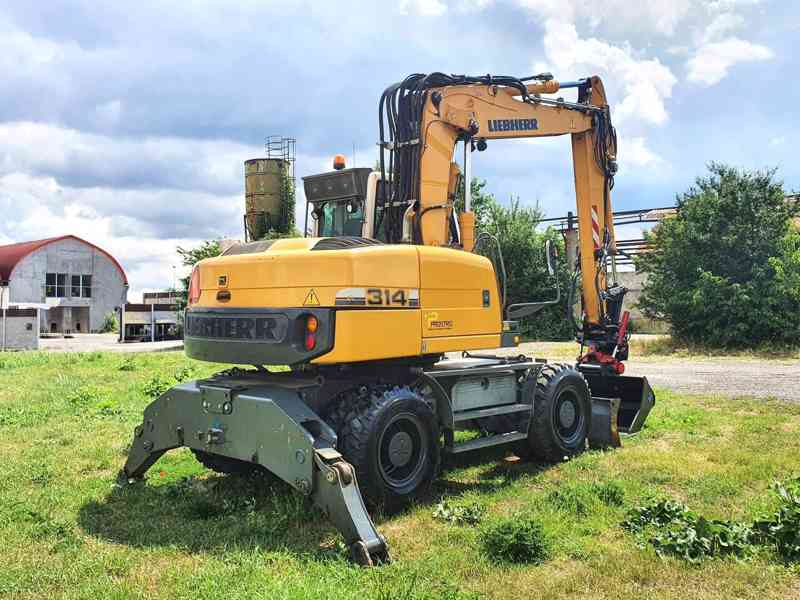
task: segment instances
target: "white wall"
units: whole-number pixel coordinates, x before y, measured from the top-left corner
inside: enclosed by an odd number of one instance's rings
[[[5,333],[5,346],[6,350],[33,350],[38,349],[39,343],[39,336],[37,320],[36,316],[12,316],[8,316],[5,320],[7,330]],[[2,342],[4,333],[3,326],[2,311],[0,311],[0,348],[2,348]]]

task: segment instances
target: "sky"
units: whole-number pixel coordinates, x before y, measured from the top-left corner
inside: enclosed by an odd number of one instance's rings
[[[235,3],[200,0],[112,2],[50,0],[37,3],[10,0],[0,6],[0,244],[66,234],[81,236],[116,255],[128,273],[133,301],[144,291],[166,289],[183,270],[174,249],[210,238],[242,238],[243,160],[264,155],[264,137],[275,134],[297,138],[297,177],[329,170],[333,154],[344,153],[350,166],[372,166],[376,157],[378,99],[388,85],[415,71],[526,76],[548,70],[563,82],[595,74],[603,77],[619,139],[619,168],[613,200],[617,210],[667,206],[714,160],[748,168],[776,167],[788,190],[800,190],[800,166],[793,143],[800,133],[797,114],[800,62],[791,42],[800,36],[800,4],[779,0],[682,0],[639,2],[614,0],[404,0],[393,2],[239,0]],[[574,187],[568,138],[494,142],[473,160],[474,172],[502,202],[517,196],[524,204],[538,204],[548,216],[561,216],[574,207]],[[298,216],[304,213],[303,185],[298,185]]]

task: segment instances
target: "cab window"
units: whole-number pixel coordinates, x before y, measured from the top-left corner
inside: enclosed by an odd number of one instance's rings
[[[327,202],[316,208],[315,213],[318,217],[318,231],[320,237],[358,237],[362,236],[363,212],[362,202],[354,200],[349,201]]]

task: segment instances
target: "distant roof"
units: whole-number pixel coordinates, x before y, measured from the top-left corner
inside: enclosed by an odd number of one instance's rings
[[[118,269],[126,285],[128,283],[126,275],[121,265],[111,254],[95,245],[83,239],[73,235],[65,235],[56,237],[49,238],[0,246],[0,281],[5,281],[9,280],[14,269],[21,260],[33,252],[49,244],[60,241],[70,239],[78,241],[95,249],[105,255]]]

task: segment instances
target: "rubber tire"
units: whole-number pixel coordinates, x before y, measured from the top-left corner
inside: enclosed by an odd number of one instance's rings
[[[373,506],[379,506],[390,512],[398,510],[426,492],[438,474],[440,464],[439,431],[437,419],[432,409],[421,396],[408,387],[374,386],[344,393],[328,414],[327,420],[336,431],[338,438],[338,449],[355,470],[360,490],[365,500]],[[393,416],[405,412],[412,413],[426,430],[427,451],[422,471],[413,486],[400,489],[392,486],[382,477],[378,461],[378,445],[381,433]]]
[[[520,458],[531,459],[551,463],[561,462],[584,451],[591,421],[591,394],[585,378],[574,366],[568,364],[555,363],[545,365],[536,376],[535,381],[531,378],[530,386],[526,393],[534,393],[534,406],[528,430],[528,440],[517,445],[515,451]],[[554,412],[558,404],[559,397],[566,392],[573,392],[581,404],[584,419],[580,427],[580,432],[572,443],[567,445],[556,429]]]
[[[199,450],[192,448],[191,450],[197,460],[207,468],[217,473],[238,476],[247,476],[264,471],[266,470],[259,465],[245,461],[240,460]]]

